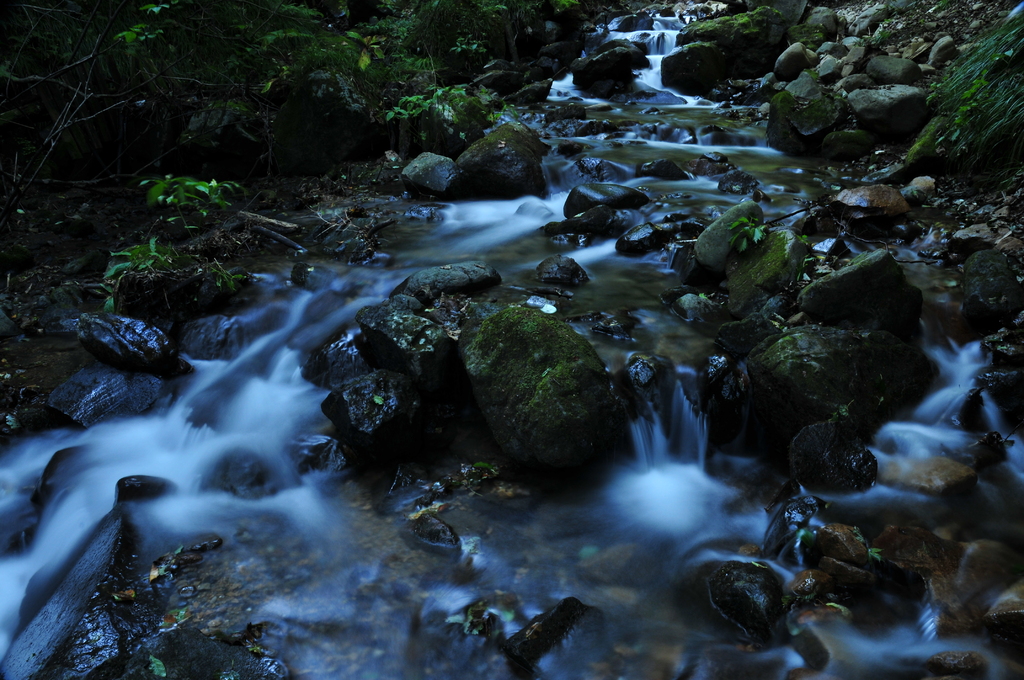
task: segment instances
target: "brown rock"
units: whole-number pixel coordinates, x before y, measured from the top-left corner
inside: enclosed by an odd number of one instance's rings
[[[819,562],[818,567],[833,577],[838,585],[845,586],[873,586],[878,578],[871,572],[830,557],[823,557]]]
[[[910,206],[897,189],[886,185],[870,185],[841,191],[834,200],[833,207],[838,207],[848,219],[860,219],[865,217],[886,216],[894,216],[906,213],[910,210]]]
[[[977,651],[948,651],[935,654],[926,661],[927,670],[936,675],[950,675],[973,676],[982,675],[986,671],[988,664],[986,657]]]
[[[806,569],[797,573],[789,583],[786,588],[799,597],[818,597],[830,593],[834,590],[835,580],[831,575],[819,569]]]
[[[825,556],[860,567],[866,565],[868,561],[868,550],[859,531],[854,527],[841,524],[830,524],[820,528],[817,533],[817,542],[820,549]]]
[[[968,466],[945,457],[938,456],[933,458],[891,460],[880,468],[877,483],[889,486],[904,488],[931,496],[946,496],[970,493],[978,483],[977,473]]]

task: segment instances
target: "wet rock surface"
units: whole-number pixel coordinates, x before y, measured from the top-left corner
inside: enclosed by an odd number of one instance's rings
[[[356,462],[365,463],[401,460],[417,452],[420,446],[421,401],[410,377],[390,371],[378,370],[365,376],[353,379],[332,392],[323,402],[322,410],[338,430],[338,436],[357,453]]]
[[[871,487],[877,476],[877,461],[861,439],[847,427],[839,423],[823,422],[806,426],[793,438],[789,450],[790,471],[796,481],[810,490],[861,491]]]
[[[741,628],[747,637],[757,645],[767,644],[773,636],[775,627],[783,612],[782,600],[783,592],[779,579],[767,565],[759,563],[729,561],[720,566],[709,579],[708,584],[712,602],[723,616]]]
[[[162,390],[163,380],[151,374],[122,371],[97,362],[80,370],[53,391],[47,401],[47,406],[63,414],[83,426],[87,427],[104,420],[141,413],[153,405]]]
[[[415,273],[400,284],[391,294],[392,296],[401,294],[414,297],[426,306],[443,294],[468,293],[488,288],[501,282],[501,276],[492,266],[480,261],[471,261],[428,268]]]
[[[105,313],[95,314],[81,314],[78,323],[78,337],[84,348],[102,362],[125,371],[141,371],[165,376],[188,372],[192,368],[179,357],[176,343],[156,326],[140,320]]]
[[[357,313],[356,320],[378,366],[382,368],[410,376],[420,389],[431,392],[441,389],[445,384],[453,367],[456,344],[442,326],[419,315],[423,308],[416,298],[399,294],[377,305],[365,307]]]
[[[557,646],[564,643],[572,636],[574,646],[590,646],[596,643],[602,632],[603,622],[600,610],[584,604],[575,597],[569,597],[562,600],[552,609],[533,618],[528,625],[510,637],[501,646],[502,650],[510,660],[520,668],[531,673],[535,671],[539,662]]]

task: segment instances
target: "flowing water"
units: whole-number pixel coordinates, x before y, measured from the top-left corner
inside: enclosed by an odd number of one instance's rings
[[[218,356],[190,357],[196,372],[171,382],[162,400],[145,415],[23,439],[0,456],[0,515],[13,527],[31,512],[28,497],[55,451],[75,449],[60,470],[29,549],[0,559],[0,657],[41,598],[38,585],[56,576],[114,502],[115,482],[128,475],[155,475],[175,483],[174,493],[139,505],[134,514],[153,558],[205,532],[222,536],[225,545],[179,575],[180,605],[198,627],[232,631],[256,621],[269,621],[266,642],[298,678],[513,678],[495,642],[463,632],[466,607],[482,600],[494,625],[509,636],[563,597],[573,596],[603,611],[604,635],[596,645],[571,644],[547,656],[541,666],[546,678],[644,678],[711,677],[711,668],[733,668],[733,676],[780,678],[803,662],[789,646],[737,655],[735,630],[709,604],[705,582],[710,567],[761,541],[769,521],[763,507],[785,478],[759,458],[756,427],[721,451],[708,444],[706,426],[694,405],[700,368],[713,350],[714,329],[682,322],[661,304],[658,293],[679,284],[667,252],[627,257],[602,238],[575,245],[546,238],[537,228],[560,217],[568,189],[586,179],[570,159],[550,153],[545,161],[550,190],[548,197],[446,204],[441,222],[404,219],[389,231],[385,248],[394,258],[388,267],[355,267],[307,258],[340,272],[331,287],[312,294],[289,284],[290,258],[266,262],[244,305],[218,320],[231,340]],[[453,496],[441,515],[462,537],[458,554],[428,550],[411,536],[405,516],[429,484],[463,463],[487,458],[495,447],[475,420],[462,426],[448,458],[414,467],[404,487],[387,474],[298,473],[294,453],[329,430],[318,406],[327,393],[300,377],[308,353],[340,328],[353,329],[356,310],[381,300],[409,273],[424,266],[483,258],[502,272],[503,285],[493,296],[515,303],[531,297],[536,263],[559,251],[575,258],[592,277],[571,299],[549,296],[563,317],[601,310],[636,322],[630,340],[598,335],[578,324],[614,372],[635,352],[658,353],[676,363],[678,385],[632,423],[632,447],[584,471],[541,478],[508,476]],[[765,146],[763,128],[737,122],[707,102],[683,96],[674,104],[613,104],[606,119],[634,122],[621,134],[581,138],[585,157],[606,160],[603,179],[642,189],[658,198],[634,215],[637,224],[680,212],[704,219],[738,201],[705,178],[676,182],[636,177],[639,163],[666,157],[681,163],[715,150],[761,180],[768,220],[800,209],[799,202],[860,181],[845,166],[782,155]],[[923,264],[908,264],[908,275],[925,293],[927,311],[918,342],[941,370],[933,392],[915,411],[881,429],[871,447],[881,462],[955,449],[977,437],[954,427],[952,419],[987,359],[977,341],[949,340],[952,272]],[[938,499],[882,486],[858,495],[837,495],[815,521],[858,523],[870,539],[887,523],[956,528],[957,536],[1021,542],[1023,448],[1013,445],[1007,462],[982,474],[978,489],[964,500]],[[948,648],[986,650],[981,638],[937,641],[928,604],[872,600],[864,605],[895,613],[873,625],[832,629],[847,677],[922,677],[924,658]],[[241,453],[263,461],[271,495],[242,499],[205,484],[218,464]],[[662,22],[642,34],[609,34],[648,42],[653,66],[638,77],[638,90],[661,90],[659,58],[671,49],[678,23]],[[581,96],[568,79],[555,83],[548,108]],[[989,411],[987,429],[1009,431],[997,413]],[[769,562],[783,579],[794,574],[793,565]],[[539,125],[538,112],[522,111],[522,120]]]

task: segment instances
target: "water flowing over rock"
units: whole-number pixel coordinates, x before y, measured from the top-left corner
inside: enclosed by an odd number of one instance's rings
[[[293,91],[274,119],[274,156],[283,174],[318,175],[329,173],[340,162],[356,157],[377,142],[380,129],[373,119],[368,106],[341,74],[317,70],[308,76]]]
[[[899,263],[884,249],[859,254],[844,267],[815,281],[802,290],[798,298],[801,311],[824,323],[871,330],[886,330],[905,340],[917,331],[923,303],[923,296],[920,290],[909,283]]]
[[[914,404],[922,398],[930,385],[934,373],[930,360],[917,348],[906,344],[886,331],[848,331],[832,328],[808,326],[788,330],[780,336],[767,339],[755,348],[748,357],[748,369],[753,385],[754,405],[768,432],[780,446],[786,446],[803,427],[835,417],[847,419],[850,426],[861,436],[870,436],[884,422],[902,408]]]
[[[47,406],[56,410],[83,426],[88,427],[98,422],[112,418],[138,414],[149,408],[159,396],[163,382],[160,378],[149,374],[123,371],[99,363],[95,363],[80,370],[53,391],[47,402]]]
[[[971,324],[984,329],[996,328],[1024,308],[1024,290],[1018,282],[1010,269],[1005,255],[994,250],[986,250],[972,254],[964,264],[964,296],[962,304],[962,313]]]
[[[597,206],[604,206],[614,209],[623,209],[638,208],[647,204],[650,200],[644,193],[632,188],[614,184],[600,183],[589,183],[576,186],[570,191],[563,208],[563,213],[568,219]]]
[[[584,604],[575,597],[569,597],[560,601],[554,608],[535,617],[522,629],[507,639],[500,647],[510,660],[527,672],[533,673],[543,657],[551,652],[558,646],[571,641],[574,647],[591,646],[599,642],[603,632],[603,618],[600,610]]]
[[[93,314],[83,314],[79,317],[78,336],[84,348],[101,361],[116,368],[127,371],[141,371],[165,376],[188,372],[192,367],[179,358],[177,345],[159,328],[144,321],[106,313]]]
[[[555,467],[569,467],[579,465],[614,446],[623,433],[625,418],[623,406],[612,393],[604,367],[590,343],[562,322],[529,308],[510,308],[485,319],[471,341],[459,344],[476,399],[497,441],[507,455],[523,463]]]
[[[790,475],[801,485],[813,491],[863,491],[875,483],[878,465],[875,456],[868,450],[863,441],[842,424],[837,422],[824,422],[805,426],[792,440],[789,450]]]
[[[501,282],[501,276],[492,266],[480,261],[465,262],[428,268],[416,272],[396,287],[390,296],[407,295],[415,298],[425,305],[430,304],[443,294],[470,293],[488,288]]]
[[[783,613],[783,593],[781,583],[771,568],[765,564],[727,561],[708,580],[711,599],[716,608],[730,621],[739,626],[756,645],[765,645],[771,640],[776,625]]]
[[[505,123],[482,139],[475,142],[460,155],[456,161],[463,174],[463,185],[468,196],[481,197],[514,198],[528,194],[543,196],[547,189],[540,160],[549,150],[533,130],[519,123]]]

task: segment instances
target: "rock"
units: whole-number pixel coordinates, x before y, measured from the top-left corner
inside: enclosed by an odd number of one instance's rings
[[[792,81],[806,69],[811,68],[810,60],[806,57],[805,46],[800,42],[794,42],[779,55],[774,65],[773,72],[776,77],[782,81]]]
[[[190,372],[191,366],[179,357],[177,345],[160,329],[144,321],[107,313],[83,314],[79,317],[78,330],[79,341],[88,352],[104,363],[125,371],[139,371],[165,376]]]
[[[411,521],[411,528],[414,534],[421,540],[431,545],[449,548],[459,548],[461,539],[451,526],[433,514],[425,513]]]
[[[938,140],[944,134],[948,120],[945,116],[936,116],[926,124],[907,153],[904,164],[909,173],[926,172],[940,172],[944,170],[946,165],[946,159],[944,152],[940,153]]]
[[[841,76],[841,62],[833,56],[827,55],[821,59],[815,70],[818,75],[819,82],[826,84],[834,83],[840,80]]]
[[[615,209],[629,209],[638,208],[648,203],[650,199],[641,191],[620,185],[599,183],[589,183],[576,186],[570,191],[563,208],[563,213],[568,219],[599,205]]]
[[[663,58],[661,68],[662,86],[677,90],[684,95],[697,96],[706,95],[716,85],[728,77],[728,69],[726,59],[716,44],[708,42],[694,42],[678,48]]]
[[[851,21],[847,27],[847,31],[850,36],[866,36],[874,32],[882,22],[889,18],[890,14],[889,7],[883,4],[877,4],[866,8]]]
[[[410,377],[387,370],[378,370],[351,380],[329,394],[321,405],[321,409],[337,429],[339,438],[351,447],[357,455],[356,464],[372,464],[399,461],[416,452],[420,447],[421,402]]]
[[[617,239],[615,246],[617,252],[640,254],[660,249],[672,239],[673,234],[671,229],[648,222],[632,228]]]
[[[654,177],[662,179],[677,180],[689,179],[689,175],[673,161],[666,159],[656,159],[658,160],[648,162],[641,165],[639,173],[642,176]]]
[[[935,180],[930,177],[915,177],[907,185],[900,189],[900,192],[910,205],[920,206],[930,201],[936,195],[936,189]]]
[[[236,497],[251,500],[262,498],[275,494],[280,487],[268,462],[252,452],[244,451],[234,451],[222,457],[206,474],[200,484],[200,490],[217,490],[229,493]]]
[[[603,53],[578,59],[573,62],[570,68],[573,78],[573,84],[583,89],[590,89],[596,84],[602,81],[629,83],[633,81],[633,55],[630,49],[622,47],[616,47]]]
[[[404,168],[401,175],[403,183],[407,189],[415,194],[425,194],[445,198],[453,198],[459,195],[461,170],[452,159],[436,154],[425,152],[419,155]]]
[[[565,234],[581,234],[614,235],[620,233],[632,223],[632,217],[629,211],[613,209],[602,205],[598,205],[574,217],[558,222],[551,222],[543,226],[544,232],[550,236]]]
[[[984,675],[988,667],[988,660],[982,653],[975,651],[948,651],[935,654],[928,658],[925,664],[928,671],[935,675],[941,676],[948,675],[959,675],[971,677]]]
[[[695,294],[686,294],[674,300],[671,305],[672,311],[685,321],[698,321],[710,323],[722,323],[730,319],[728,312],[724,306],[709,299]]]
[[[1003,644],[1018,648],[1024,645],[1024,578],[1006,590],[999,596],[984,616],[984,625],[994,639]]]
[[[847,98],[853,109],[860,127],[886,137],[903,137],[921,128],[930,116],[926,89],[903,85],[891,85],[876,89],[862,89],[851,92]]]
[[[538,57],[548,57],[557,61],[561,66],[566,66],[579,56],[584,47],[581,41],[567,40],[547,44],[538,51]]]
[[[824,556],[860,567],[864,567],[868,562],[868,549],[860,532],[854,527],[842,524],[828,524],[818,529],[817,533],[816,544]]]
[[[752,201],[744,201],[728,210],[715,220],[698,236],[695,246],[695,252],[698,262],[707,269],[715,273],[724,274],[726,269],[726,261],[731,249],[730,240],[733,234],[731,226],[745,219],[752,223],[759,224],[763,221],[763,212],[760,206]]]
[[[727,193],[745,195],[751,193],[760,186],[760,182],[752,175],[744,171],[737,169],[733,169],[723,175],[718,184],[718,190]]]
[[[796,542],[796,534],[801,529],[806,528],[817,512],[826,506],[825,501],[814,496],[805,496],[796,498],[791,498],[781,503],[773,515],[766,530],[762,546],[762,554],[766,557],[774,559],[784,552]]]
[[[822,26],[804,23],[796,26],[791,26],[786,33],[786,40],[792,44],[798,43],[803,45],[808,50],[815,51],[830,38],[835,36],[829,34]],[[814,64],[809,61],[808,68]]]
[[[456,158],[472,144],[483,138],[485,130],[493,125],[491,108],[483,103],[478,97],[455,93],[451,93],[434,100],[419,118],[420,137],[423,150],[451,158]]]
[[[961,307],[961,311],[965,319],[974,326],[984,329],[994,329],[1024,309],[1024,291],[1009,267],[1006,256],[994,250],[987,250],[974,253],[964,263],[963,299]]]
[[[221,100],[206,103],[189,118],[185,131],[179,137],[178,142],[183,163],[189,167],[202,167],[205,173],[212,176],[244,177],[260,164],[260,155],[266,151],[264,137],[264,121],[255,108],[239,100],[229,101]]]
[[[820,98],[824,95],[824,91],[818,83],[815,72],[809,70],[805,70],[798,75],[796,79],[786,85],[785,90],[794,96],[799,100],[815,100]]]
[[[520,123],[514,122],[501,125],[485,137],[471,144],[455,161],[463,174],[463,187],[465,195],[475,197],[515,198],[526,194],[542,196],[547,192],[541,161],[548,148],[531,129]]]
[[[984,388],[985,392],[1002,411],[1014,422],[1024,421],[1024,370],[1017,368],[1004,367],[989,369],[979,377],[978,381]]]
[[[163,383],[161,379],[150,374],[122,371],[97,362],[80,370],[55,389],[47,400],[47,406],[67,416],[84,427],[88,427],[100,421],[122,416],[135,415],[148,409],[156,400],[160,393]]]
[[[827,556],[820,559],[817,567],[832,576],[837,586],[854,587],[874,586],[878,578],[871,572]]]
[[[152,680],[155,676],[152,666],[153,658],[161,661],[166,680],[192,680],[198,678],[236,678],[240,680],[280,680],[288,677],[288,669],[279,661],[271,658],[258,656],[250,652],[243,645],[232,645],[217,641],[203,634],[197,629],[178,626],[147,640],[129,659],[124,673],[115,680]]]
[[[540,312],[524,308],[508,308],[486,319],[469,342],[463,333],[460,348],[475,397],[498,443],[509,457],[527,464],[556,467],[568,467],[582,464],[595,455],[609,450],[623,434],[625,423],[624,409],[612,392],[604,367],[590,343],[565,324]]]
[[[779,445],[786,446],[803,427],[830,419],[834,416],[844,417],[855,432],[862,437],[870,436],[887,419],[904,407],[914,404],[927,393],[934,373],[928,358],[917,348],[903,343],[895,336],[885,331],[847,331],[828,327],[806,326],[791,329],[758,345],[748,356],[748,370],[752,381],[755,408],[766,429]]]
[[[879,475],[879,482],[884,485],[908,489],[920,493],[933,496],[946,496],[970,493],[978,483],[978,475],[972,468],[946,457],[937,456],[923,459],[893,459],[883,465]]]
[[[336,389],[349,380],[369,373],[373,370],[362,356],[356,344],[353,335],[347,331],[342,331],[334,336],[310,354],[302,369],[302,377],[320,387],[330,390]]]
[[[799,23],[807,6],[807,0],[746,0],[746,6],[749,12],[765,6],[771,7],[780,12],[787,26],[793,26]]]
[[[870,77],[862,73],[856,73],[851,75],[843,77],[835,84],[836,89],[849,93],[862,89],[868,89],[873,88],[877,85]]]
[[[584,604],[575,597],[567,597],[559,602],[554,608],[535,617],[523,628],[511,636],[499,646],[511,661],[525,671],[532,674],[537,670],[537,665],[544,657],[563,644],[571,645],[576,658],[582,650],[586,658],[587,648],[598,644],[603,631],[603,618],[600,610]]]
[[[796,574],[787,585],[787,589],[798,597],[810,597],[817,598],[828,594],[834,591],[835,581],[831,575],[819,569],[804,569]]]
[[[547,283],[578,284],[588,281],[589,277],[585,270],[572,258],[559,254],[548,257],[538,264],[536,271],[538,280]]]
[[[390,295],[410,295],[426,305],[431,304],[443,294],[449,296],[458,293],[471,293],[491,287],[501,282],[501,276],[494,268],[482,261],[470,261],[428,268],[419,271],[409,277],[395,288]]]
[[[826,7],[814,7],[808,11],[804,24],[821,26],[829,36],[834,38],[838,33],[840,25],[838,16],[834,10]]]
[[[23,334],[22,329],[2,311],[0,311],[0,338],[4,338],[15,337]]]
[[[475,88],[483,87],[492,90],[502,97],[510,95],[522,88],[525,82],[525,77],[523,73],[515,70],[493,70],[488,71],[477,77],[472,81],[471,86]]]
[[[726,269],[729,292],[728,310],[735,317],[742,318],[759,311],[768,299],[796,281],[803,267],[804,259],[808,255],[807,247],[788,229],[769,232],[760,242],[742,252],[731,251],[728,255]]]
[[[770,70],[781,50],[779,46],[789,25],[781,13],[770,7],[760,7],[751,12],[704,21],[693,22],[684,26],[677,37],[677,45],[705,42],[716,44],[725,57],[732,78],[757,78]]]
[[[711,601],[723,616],[741,628],[754,644],[762,647],[771,640],[775,627],[783,613],[783,593],[780,581],[771,568],[764,564],[729,561],[721,565],[708,580]]]
[[[29,250],[24,245],[16,244],[0,250],[0,274],[18,273],[32,267],[35,263],[34,258]]]
[[[815,281],[802,290],[797,298],[800,310],[823,323],[863,329],[888,331],[905,340],[917,331],[923,303],[923,296],[920,290],[907,282],[903,269],[887,251],[881,249],[863,253],[852,260],[845,266]]]
[[[828,133],[823,139],[820,153],[825,159],[841,161],[850,161],[859,159],[869,154],[875,146],[875,137],[870,133],[864,130],[842,130]]]
[[[516,92],[505,97],[506,103],[515,106],[524,106],[532,104],[541,103],[547,101],[553,82],[550,78],[536,83],[532,83],[525,86]]]
[[[301,475],[313,470],[318,470],[330,473],[340,472],[349,466],[349,462],[345,454],[343,444],[335,438],[324,435],[310,435],[302,438],[297,442],[292,455],[296,462],[296,468]]]
[[[596,56],[617,48],[623,48],[629,50],[631,57],[631,66],[635,69],[644,69],[649,67],[650,63],[645,52],[638,47],[638,44],[626,39],[615,39],[603,43],[593,50],[589,56]],[[642,46],[646,49],[646,45],[639,43]]]
[[[374,120],[368,105],[341,74],[320,70],[310,74],[295,87],[274,119],[274,156],[282,173],[296,175],[320,175],[328,173],[341,162],[367,154],[381,139],[381,128]]]
[[[726,356],[714,355],[708,358],[708,364],[704,375],[701,408],[707,419],[709,441],[717,445],[722,445],[736,438],[742,430],[746,420],[750,388],[749,380],[743,370]]]
[[[427,392],[434,392],[445,386],[453,366],[456,344],[442,326],[417,314],[423,307],[416,299],[403,295],[394,295],[389,299],[379,304],[361,308],[355,317],[378,367],[410,376],[418,388]]]
[[[921,68],[913,60],[882,55],[871,58],[866,67],[865,73],[880,85],[890,85],[897,84],[910,85],[922,78]]]
[[[768,315],[760,312],[749,315],[741,320],[723,324],[720,328],[715,343],[724,350],[737,357],[744,357],[759,343],[767,337],[781,333],[783,327],[770,319]]]
[[[809,425],[800,430],[791,442],[789,449],[790,474],[800,485],[810,490],[835,491],[863,491],[874,485],[877,474],[877,461],[861,439],[851,432],[843,423],[825,421]]]
[[[910,210],[910,206],[902,196],[899,191],[890,186],[878,184],[876,185],[864,186],[843,190],[836,196],[833,209],[840,209],[845,220],[856,220],[878,216],[892,217],[904,214]]]
[[[956,58],[959,54],[955,41],[952,37],[947,35],[938,39],[932,47],[927,60],[928,64],[936,68],[941,68],[948,62]]]
[[[808,102],[801,102],[789,92],[779,92],[772,100],[769,111],[767,138],[769,146],[790,154],[798,154],[810,152],[817,148],[827,134],[845,122],[849,114],[848,106],[842,99],[831,95],[823,96]]]

